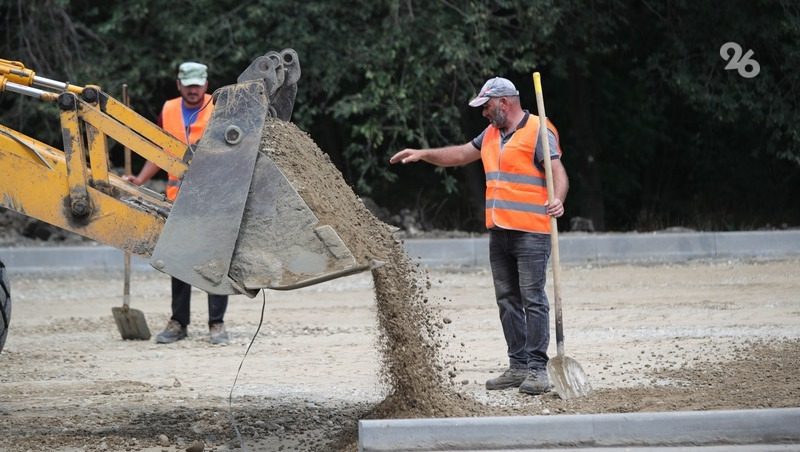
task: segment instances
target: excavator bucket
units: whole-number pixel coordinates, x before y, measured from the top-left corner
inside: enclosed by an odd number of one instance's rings
[[[271,52],[255,60],[240,76],[237,84],[221,88],[214,93],[215,108],[209,124],[195,151],[177,197],[151,257],[151,263],[154,267],[205,291],[216,294],[243,294],[254,296],[261,288],[292,289],[367,270],[373,267],[373,262],[358,262],[332,226],[322,224],[278,166],[265,152],[261,152],[263,127],[267,117],[290,120],[300,72],[298,56],[291,48],[279,52]]]

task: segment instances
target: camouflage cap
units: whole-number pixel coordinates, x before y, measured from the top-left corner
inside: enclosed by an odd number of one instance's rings
[[[179,66],[178,79],[183,86],[200,85],[204,85],[207,80],[207,66],[203,64],[195,62],[184,62]]]
[[[510,80],[500,77],[495,77],[486,81],[477,96],[472,99],[468,104],[472,107],[479,107],[485,104],[491,97],[519,96],[519,92]]]

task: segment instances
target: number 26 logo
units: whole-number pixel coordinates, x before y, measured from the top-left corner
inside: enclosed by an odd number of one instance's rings
[[[747,78],[752,78],[758,75],[760,71],[760,64],[755,60],[751,58],[754,54],[753,50],[749,50],[742,56],[743,49],[737,42],[727,42],[720,47],[720,55],[724,61],[729,61],[725,68],[727,70],[737,70],[740,76]],[[731,49],[733,52],[732,56],[730,53]]]

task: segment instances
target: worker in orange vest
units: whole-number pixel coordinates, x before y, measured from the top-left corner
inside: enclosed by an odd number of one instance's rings
[[[207,66],[196,62],[185,62],[180,65],[176,83],[180,96],[165,102],[157,123],[166,131],[187,144],[194,145],[200,140],[211,117],[214,108],[212,96],[208,94]],[[192,286],[174,277],[172,277],[172,316],[164,330],[156,336],[156,343],[172,343],[187,337],[187,327],[190,322],[190,303]],[[229,338],[224,326],[224,316],[228,302],[228,296],[208,294],[208,305],[210,341],[214,344],[226,344]],[[148,160],[137,176],[125,178],[136,185],[143,184],[159,172],[160,168]],[[175,201],[179,191],[181,179],[169,173],[165,196],[168,200]]]
[[[501,375],[486,382],[486,389],[493,390],[517,387],[522,393],[541,394],[551,390],[546,368],[549,339],[549,305],[545,289],[547,263],[551,249],[549,216],[562,217],[569,184],[566,171],[560,159],[562,153],[556,128],[548,121],[547,126],[551,155],[546,157],[539,139],[540,118],[521,108],[518,90],[510,80],[498,76],[486,81],[479,93],[469,102],[469,106],[482,108],[482,114],[491,124],[469,143],[432,149],[404,149],[390,157],[390,163],[408,163],[423,161],[442,167],[460,166],[482,159],[486,178],[485,212],[490,241],[490,262],[501,323],[508,349],[509,366]],[[554,202],[548,202],[543,158],[550,158],[554,184]]]

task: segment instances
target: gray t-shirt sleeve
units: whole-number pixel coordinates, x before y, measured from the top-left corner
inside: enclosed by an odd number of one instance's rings
[[[548,129],[548,139],[550,150],[551,159],[556,159],[560,158],[558,151],[558,146],[557,139],[555,135],[552,131]],[[543,161],[543,145],[541,141],[537,140],[536,151],[536,157],[535,162],[537,163]]]
[[[485,128],[479,135],[472,140],[472,143],[475,148],[479,150],[481,149],[482,143],[483,140],[486,132]]]

